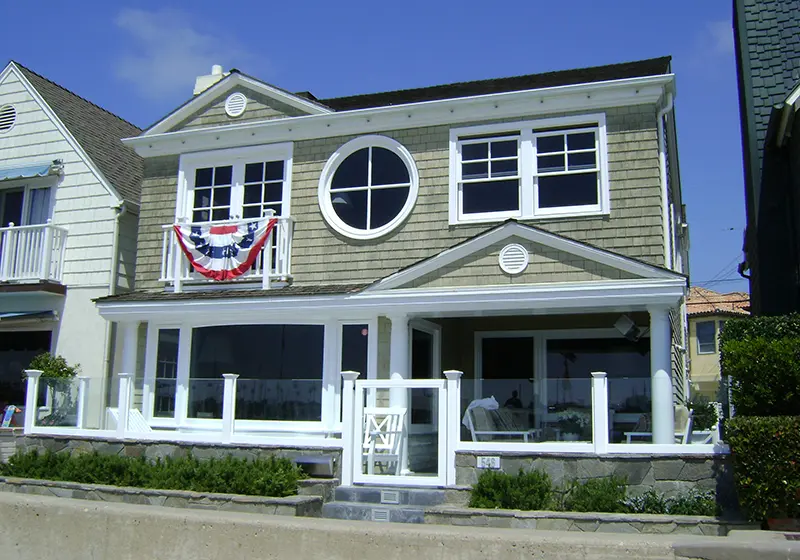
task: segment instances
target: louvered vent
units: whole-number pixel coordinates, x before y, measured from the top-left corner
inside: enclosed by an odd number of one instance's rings
[[[225,110],[228,116],[235,117],[241,116],[245,111],[247,103],[247,98],[241,93],[232,93],[226,100],[225,105]]]
[[[504,272],[514,275],[523,272],[527,267],[529,263],[529,254],[526,248],[519,244],[514,243],[506,246],[500,251],[499,258],[499,265]]]
[[[373,508],[371,511],[371,517],[372,521],[384,522],[388,522],[390,517],[390,513],[388,509],[378,508]]]
[[[400,504],[400,495],[399,491],[393,490],[381,490],[381,504]]]
[[[0,133],[5,132],[11,129],[14,125],[16,121],[16,109],[11,105],[4,105],[0,110]]]

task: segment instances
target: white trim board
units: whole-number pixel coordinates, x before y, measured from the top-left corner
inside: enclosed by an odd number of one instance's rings
[[[534,118],[538,116],[573,111],[591,111],[614,107],[655,104],[674,87],[674,74],[665,74],[653,76],[570,85],[422,102],[399,105],[239,123],[173,132],[153,133],[152,128],[142,136],[125,139],[124,143],[134,148],[140,156],[174,155],[194,151],[227,148],[254,144],[313,139],[359,134],[380,133],[385,131],[507,118]]]
[[[173,112],[144,131],[142,137],[152,136],[166,132],[220,96],[230,91],[237,86],[241,86],[252,91],[310,114],[325,114],[334,112],[320,104],[309,101],[273,86],[237,72],[232,72],[220,81],[213,85]]]
[[[419,278],[443,268],[493,245],[514,237],[520,238],[620,270],[647,279],[676,279],[687,280],[682,275],[575,241],[545,231],[541,229],[511,221],[503,224],[456,246],[445,250],[433,257],[389,276],[368,287],[364,292],[373,292],[400,288]]]
[[[405,289],[366,291],[354,294],[321,296],[286,296],[270,297],[267,290],[262,297],[219,299],[183,298],[163,301],[99,301],[97,305],[101,316],[112,321],[198,322],[208,325],[262,323],[267,313],[271,322],[322,320],[334,318],[343,320],[364,319],[395,313],[429,317],[484,315],[556,314],[646,310],[650,307],[675,307],[685,295],[686,279],[681,276],[668,279],[647,279],[549,283],[530,285],[495,286],[451,289]]]
[[[122,204],[124,200],[95,164],[69,130],[61,121],[58,117],[55,112],[27,79],[24,74],[17,67],[12,60],[0,74],[0,83],[3,82],[9,73],[13,73],[28,92],[63,136],[67,142],[83,161],[95,176],[101,184],[116,201],[112,206],[118,206]]]

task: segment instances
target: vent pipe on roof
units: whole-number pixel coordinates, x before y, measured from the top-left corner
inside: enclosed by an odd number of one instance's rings
[[[193,94],[198,95],[212,86],[224,78],[228,73],[223,72],[223,67],[220,65],[212,65],[211,74],[199,76],[197,76]]]

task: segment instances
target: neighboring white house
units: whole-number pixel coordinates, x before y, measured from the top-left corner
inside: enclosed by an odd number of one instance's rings
[[[0,404],[24,404],[23,370],[35,354],[48,350],[64,356],[71,364],[81,364],[82,374],[91,378],[87,386],[95,406],[87,415],[87,424],[97,423],[113,356],[115,327],[99,316],[92,299],[132,289],[134,273],[142,162],[120,139],[139,134],[140,129],[13,61],[0,74]]]

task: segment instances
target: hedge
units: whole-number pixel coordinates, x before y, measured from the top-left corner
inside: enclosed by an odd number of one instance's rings
[[[113,455],[102,455],[96,452],[77,455],[48,452],[40,456],[35,449],[25,454],[17,453],[4,465],[0,464],[0,474],[5,476],[147,488],[167,489],[277,497],[283,497],[297,494],[298,482],[302,477],[300,469],[287,458],[273,458],[251,460],[229,457],[201,461],[192,456],[161,459],[151,462],[144,459]]]
[[[772,518],[800,517],[800,417],[754,417],[736,416],[726,422],[726,438],[731,448],[735,482],[740,504],[750,519],[759,522]]]
[[[720,333],[721,365],[722,376],[731,376],[731,387],[732,401],[738,415],[753,416],[786,416],[797,414],[800,409],[800,314],[778,317],[754,317],[728,320]]]
[[[547,473],[535,469],[528,472],[521,470],[514,475],[496,471],[484,471],[472,489],[469,506],[474,508],[495,509],[540,510],[614,513],[634,513],[713,516],[719,512],[713,493],[691,492],[671,498],[652,490],[640,496],[627,497],[626,479],[619,477],[610,477],[567,482],[563,487],[554,487]]]

